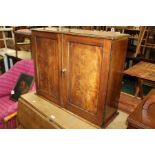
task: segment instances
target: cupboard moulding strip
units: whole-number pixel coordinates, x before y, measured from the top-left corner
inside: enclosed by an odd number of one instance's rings
[[[60,33],[74,35],[84,36],[98,38],[103,38],[108,39],[115,40],[127,37],[129,37],[129,35],[127,34],[122,34],[118,32],[114,32],[108,31],[109,32],[103,31],[104,32],[100,31],[84,30],[71,29],[63,28],[61,29],[63,30],[59,30],[56,28],[38,28],[36,29],[31,30],[34,31],[40,31],[47,32]]]

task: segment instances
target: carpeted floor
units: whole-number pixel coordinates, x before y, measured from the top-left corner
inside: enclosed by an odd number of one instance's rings
[[[119,115],[117,116],[116,117],[107,127],[107,129],[126,129],[127,127],[127,123],[126,123],[128,115],[128,114],[125,113],[121,111],[119,111]]]
[[[135,93],[135,91],[136,79],[132,77],[128,76],[124,76],[123,80],[122,91],[129,94],[134,95]],[[148,93],[153,87],[145,85],[143,85],[143,87],[144,95],[148,94]]]

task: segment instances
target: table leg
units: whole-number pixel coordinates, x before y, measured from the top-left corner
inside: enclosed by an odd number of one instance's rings
[[[14,56],[18,57],[18,52],[17,49],[18,51],[17,42],[17,36],[15,34],[15,49],[16,55]]]
[[[143,86],[143,80],[139,78],[137,78],[136,88],[135,95],[137,98],[139,96],[142,100],[143,98],[143,89],[142,84]]]

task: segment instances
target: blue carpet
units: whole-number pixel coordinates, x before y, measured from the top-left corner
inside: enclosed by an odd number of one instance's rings
[[[129,94],[134,95],[135,93],[136,79],[135,79],[132,77],[124,77],[123,80],[122,91]],[[143,86],[144,95],[146,95],[152,88],[152,87],[144,85]]]

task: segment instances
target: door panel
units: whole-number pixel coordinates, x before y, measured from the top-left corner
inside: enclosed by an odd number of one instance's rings
[[[37,87],[38,87],[37,91],[39,95],[46,97],[52,101],[57,102],[55,103],[60,104],[60,72],[60,55],[61,51],[59,51],[58,42],[58,38],[56,37],[51,38],[44,36],[46,37],[37,36],[35,40],[36,42],[36,50],[35,48],[36,53],[36,57],[37,75]]]
[[[101,47],[78,43],[70,42],[69,49],[69,104],[75,105],[91,113],[96,114],[97,110],[99,87],[100,76],[99,76],[101,68],[102,53],[102,49]]]
[[[81,36],[74,36],[64,35],[63,40],[64,38],[63,47],[64,47],[63,54],[63,68],[66,68],[66,72],[62,78],[63,84],[63,99],[65,108],[80,116],[81,116],[94,123],[100,125],[103,120],[104,107],[107,87],[107,83],[109,68],[109,55],[109,50],[110,46],[105,49],[104,46],[104,39],[99,39]]]

